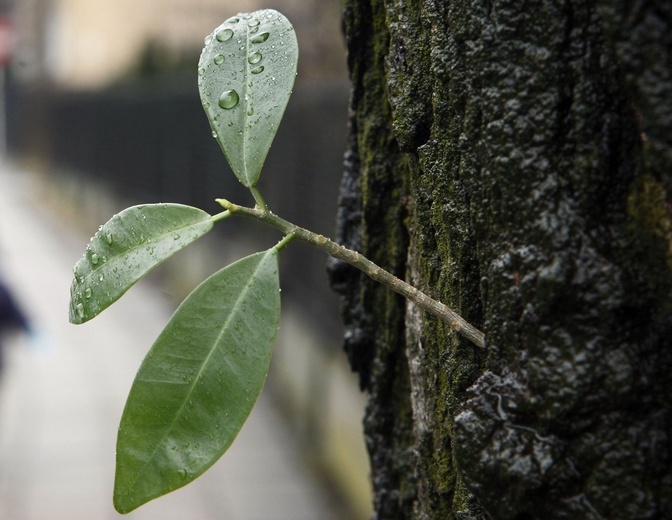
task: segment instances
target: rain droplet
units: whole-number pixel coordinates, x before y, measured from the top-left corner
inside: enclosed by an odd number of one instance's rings
[[[219,99],[219,106],[224,109],[232,109],[237,105],[239,101],[239,97],[238,93],[234,90],[225,90],[221,95]]]
[[[87,288],[84,294],[87,299],[91,298],[92,294],[92,290],[89,288]]]
[[[98,254],[94,253],[91,255],[91,263],[95,265],[96,264],[98,264],[99,260]]]
[[[253,52],[248,58],[248,62],[251,64],[257,64],[262,58],[262,54],[258,52]]]
[[[239,22],[239,18],[237,17],[233,17],[226,21],[229,23],[237,23]]]
[[[201,76],[205,73],[205,68],[202,68],[202,67],[198,69],[198,75]]]
[[[180,469],[178,472],[180,477],[184,480],[186,480],[188,474],[186,470],[187,469]]]
[[[253,37],[250,41],[253,43],[262,43],[266,41],[269,37],[270,36],[268,32],[263,32]]]
[[[253,19],[249,21],[247,25],[250,27],[254,27],[259,25],[260,23],[260,21],[256,19]]]
[[[216,33],[216,37],[217,41],[222,42],[223,42],[227,41],[233,37],[234,32],[230,29],[227,28],[219,31]]]
[[[214,62],[216,65],[220,65],[224,62],[225,58],[224,55],[220,54],[219,54],[214,57]]]
[[[212,35],[209,35],[205,37],[204,41],[205,45],[208,45],[212,40]]]
[[[112,233],[107,233],[105,236],[106,241],[110,246],[113,242],[113,237]]]
[[[177,233],[173,233],[172,237],[174,240],[178,240],[180,237],[181,236]]]
[[[264,65],[257,67],[251,70],[251,73],[257,75],[255,74],[259,74],[264,71]]]
[[[76,306],[76,310],[77,314],[80,319],[84,318],[84,308],[82,303],[78,303]]]

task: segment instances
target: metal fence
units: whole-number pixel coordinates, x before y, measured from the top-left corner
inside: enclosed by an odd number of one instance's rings
[[[140,84],[93,92],[51,92],[47,89],[21,89],[11,84],[8,102],[9,147],[14,154],[36,157],[55,172],[66,170],[80,177],[82,182],[95,181],[130,204],[165,201],[194,205],[214,214],[222,209],[213,201],[218,196],[237,202],[254,204],[247,191],[235,178],[211,132],[194,84],[177,79],[169,83]],[[297,84],[264,168],[259,185],[270,207],[287,219],[326,235],[333,235],[343,154],[346,138],[348,85],[326,83],[306,85]],[[327,257],[307,246],[292,247],[283,252],[283,295],[295,300],[330,333],[336,333],[339,328],[336,298],[328,287],[324,266]],[[237,232],[259,237],[260,247],[269,247],[269,231],[260,229],[261,223],[236,224],[225,228],[234,240]]]

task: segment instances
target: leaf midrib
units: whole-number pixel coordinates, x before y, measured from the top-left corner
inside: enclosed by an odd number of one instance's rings
[[[244,103],[243,110],[243,166],[248,184],[248,188],[253,186],[248,167],[248,148],[249,132],[247,128],[247,122],[249,108],[248,103],[250,102],[248,94],[248,84],[251,72],[250,65],[248,59],[250,55],[250,29],[248,25],[244,23],[246,40],[245,49],[245,54],[243,58],[245,66],[245,72],[243,84],[244,95],[243,96]]]

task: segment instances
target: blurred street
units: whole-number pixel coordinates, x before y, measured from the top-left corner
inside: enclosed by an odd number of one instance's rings
[[[6,164],[0,164],[0,275],[8,282],[36,329],[31,338],[17,336],[4,341],[5,365],[0,378],[0,520],[98,520],[119,518],[112,505],[116,429],[133,377],[144,355],[170,316],[171,304],[147,282],[137,285],[118,303],[90,323],[79,326],[69,325],[67,313],[72,267],[82,253],[89,238],[70,231],[42,207],[32,187],[32,177]],[[295,438],[289,434],[264,394],[229,452],[202,477],[186,487],[146,505],[128,515],[128,519],[325,520],[337,518],[316,480],[300,466]]]

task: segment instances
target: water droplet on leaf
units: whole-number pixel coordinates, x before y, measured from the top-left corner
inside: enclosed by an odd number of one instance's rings
[[[80,319],[84,318],[84,308],[82,303],[78,303],[76,306],[76,310],[77,314]]]
[[[219,54],[214,57],[214,62],[216,65],[220,65],[224,62],[225,58],[224,55],[220,54]]]
[[[268,32],[264,32],[255,36],[250,40],[251,42],[256,44],[265,42],[269,37],[270,36]]]
[[[92,294],[92,290],[89,288],[87,288],[84,294],[87,299],[91,298]]]
[[[95,265],[96,264],[98,264],[99,260],[98,254],[94,253],[91,255],[91,263]]]
[[[257,75],[255,74],[259,74],[264,71],[264,65],[257,67],[251,70],[251,73]]]
[[[255,64],[262,60],[262,54],[258,52],[253,52],[248,58],[248,62],[251,64]]]
[[[221,95],[219,99],[219,106],[224,109],[232,109],[237,105],[239,101],[239,97],[238,93],[234,90],[225,90]]]
[[[222,42],[228,41],[232,38],[234,34],[232,30],[227,28],[219,31],[216,33],[216,37],[217,41]]]

